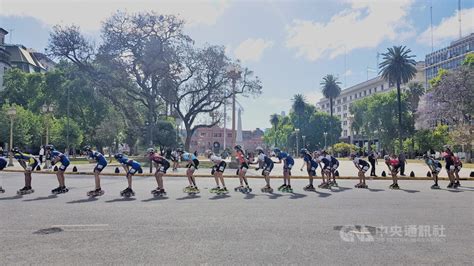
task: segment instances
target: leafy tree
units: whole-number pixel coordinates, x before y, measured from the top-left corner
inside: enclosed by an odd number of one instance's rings
[[[174,124],[168,121],[158,121],[158,122],[154,131],[157,134],[154,134],[154,143],[162,147],[177,147],[178,143],[177,142],[177,133]]]
[[[402,83],[406,83],[411,80],[415,76],[417,71],[415,67],[416,61],[412,58],[416,56],[410,54],[411,50],[406,48],[405,46],[395,46],[391,48],[388,48],[386,53],[382,54],[384,61],[379,64],[381,69],[380,73],[385,80],[395,83],[397,88],[398,112],[398,118],[399,148],[401,151],[403,147],[402,140],[403,135],[402,132],[402,109],[401,92],[400,88]]]
[[[418,107],[419,102],[421,97],[425,94],[425,90],[422,84],[418,82],[413,82],[408,84],[407,97],[408,95],[407,99],[409,103],[410,109],[411,112],[415,113]]]
[[[450,139],[448,130],[448,126],[438,125],[434,130],[424,129],[417,131],[414,136],[414,140],[417,144],[420,152],[425,153],[430,150],[441,151],[443,146],[450,143]]]
[[[69,125],[69,147],[75,149],[80,149],[81,145],[83,141],[83,134],[81,129],[78,123],[73,120],[67,121],[67,118],[63,117],[58,119],[54,119],[51,124],[50,133],[50,143],[55,145],[58,150],[65,151],[67,150],[67,144],[65,136],[66,136],[68,129]]]
[[[293,112],[297,115],[298,119],[298,123],[297,124],[298,128],[300,128],[302,124],[302,119],[301,121],[302,116],[305,111],[306,101],[305,96],[301,94],[295,94],[292,100],[293,101],[292,108]]]
[[[24,149],[28,151],[32,151],[38,149],[41,143],[41,139],[42,135],[41,131],[42,127],[41,117],[19,105],[13,105],[16,110],[16,115],[14,119],[13,128],[13,145]],[[7,115],[2,115],[0,118],[0,142],[9,143],[10,133],[10,117]],[[3,114],[7,114],[7,112],[11,105],[4,104],[1,108],[0,112]]]
[[[335,154],[339,154],[341,156],[347,156],[351,153],[356,151],[360,148],[355,145],[342,142],[341,143],[337,143],[333,145],[333,150]]]
[[[273,127],[273,130],[276,131],[277,129],[278,124],[280,119],[279,118],[278,114],[272,114],[270,117],[270,122]],[[275,148],[278,144],[277,145],[277,140],[275,137],[274,142]]]

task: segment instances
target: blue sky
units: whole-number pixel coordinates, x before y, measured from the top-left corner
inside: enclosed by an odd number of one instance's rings
[[[322,97],[319,82],[325,74],[338,75],[343,87],[351,86],[367,79],[367,68],[376,68],[376,53],[385,51],[387,47],[403,44],[411,48],[417,60],[424,60],[425,55],[431,51],[430,18],[430,4],[433,8],[433,37],[435,50],[444,47],[457,38],[459,25],[456,0],[350,0],[333,1],[329,0],[297,1],[284,0],[278,1],[202,1],[180,0],[175,1],[89,0],[80,1],[58,0],[3,0],[0,4],[0,26],[11,32],[5,41],[20,44],[42,51],[46,47],[51,26],[58,24],[76,24],[93,40],[98,40],[100,35],[100,22],[116,10],[127,10],[132,12],[150,10],[166,14],[178,14],[187,21],[186,31],[199,45],[210,44],[224,45],[230,57],[240,60],[260,77],[264,86],[263,94],[256,98],[239,98],[244,110],[242,119],[244,129],[265,128],[270,126],[269,117],[272,113],[289,112],[293,95],[299,93],[304,94],[309,102],[314,103]],[[462,35],[474,32],[474,0],[461,0]],[[369,78],[377,75],[370,71]]]

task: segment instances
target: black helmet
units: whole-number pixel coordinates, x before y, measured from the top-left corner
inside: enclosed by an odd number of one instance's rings
[[[91,150],[91,146],[87,145],[83,147],[83,150],[87,152],[90,152]]]
[[[280,152],[282,151],[278,148],[276,148],[272,151],[276,154],[282,153]]]
[[[300,150],[300,154],[305,155],[303,154],[307,154],[310,152],[305,148],[303,148]]]
[[[121,153],[118,153],[114,155],[114,158],[117,159],[121,159],[125,156]]]
[[[147,150],[147,154],[152,154],[156,152],[157,151],[153,148],[148,148]]]
[[[55,150],[54,145],[48,144],[50,145],[46,145],[45,148],[46,150],[50,150],[51,151]]]
[[[242,149],[241,145],[237,145],[233,147],[235,148],[233,149],[238,150],[242,150]]]

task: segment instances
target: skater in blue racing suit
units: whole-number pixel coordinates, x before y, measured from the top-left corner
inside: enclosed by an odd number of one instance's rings
[[[4,169],[7,165],[7,160],[5,158],[1,157],[0,158],[0,171]],[[1,185],[0,186],[0,193],[4,193],[5,191]]]
[[[139,172],[142,172],[141,164],[136,161],[130,159],[122,153],[114,154],[114,158],[121,164],[124,169],[126,173],[126,177],[128,182],[128,187],[122,191],[121,192],[122,195],[127,194],[134,194],[134,192],[132,189],[132,176]]]
[[[310,190],[310,191],[315,189],[313,185],[313,180],[316,175],[316,170],[318,166],[318,164],[313,158],[310,152],[305,148],[300,151],[300,154],[303,159],[304,163],[302,167],[301,166],[300,171],[303,171],[303,167],[306,166],[307,174],[308,172],[309,181],[309,185],[308,185],[302,189],[306,190]]]
[[[284,183],[278,189],[278,190],[286,192],[292,192],[291,184],[290,182],[291,174],[291,170],[294,165],[294,160],[288,153],[284,152],[283,152],[279,149],[277,148],[273,150],[276,157],[279,161],[274,163],[283,163],[283,179]]]
[[[65,185],[65,176],[64,174],[67,168],[70,164],[70,161],[68,157],[64,154],[56,150],[55,149],[53,145],[45,145],[46,153],[50,156],[51,160],[51,164],[54,165],[59,162],[61,163],[56,173],[59,185],[60,186],[52,190],[52,194],[60,194],[69,192]]]
[[[94,150],[89,146],[85,146],[83,149],[85,153],[86,152],[89,162],[93,163],[97,163],[94,169],[95,185],[95,190],[91,191],[89,191],[88,195],[101,195],[105,192],[101,189],[100,177],[100,174],[102,171],[107,165],[108,164],[106,159],[104,155],[99,152]]]
[[[18,148],[14,147],[11,151],[13,155],[13,157],[17,160],[24,170],[25,182],[25,186],[19,190],[18,189],[17,194],[22,195],[32,193],[34,192],[31,185],[32,183],[32,172],[36,169],[39,164],[38,160],[32,155],[21,152]]]

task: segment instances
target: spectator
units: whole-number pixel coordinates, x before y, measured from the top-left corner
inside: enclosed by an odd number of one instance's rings
[[[41,146],[40,149],[39,153],[39,157],[40,165],[42,165],[43,161],[43,157],[45,153],[44,146]]]
[[[378,156],[376,152],[374,151],[373,151],[369,154],[368,159],[371,165],[371,171],[370,176],[375,177],[377,177],[375,170],[375,165],[377,164],[377,160]]]
[[[405,165],[407,164],[406,159],[406,157],[403,151],[400,154],[398,160],[399,158],[400,168],[400,174],[401,176],[405,176]]]

